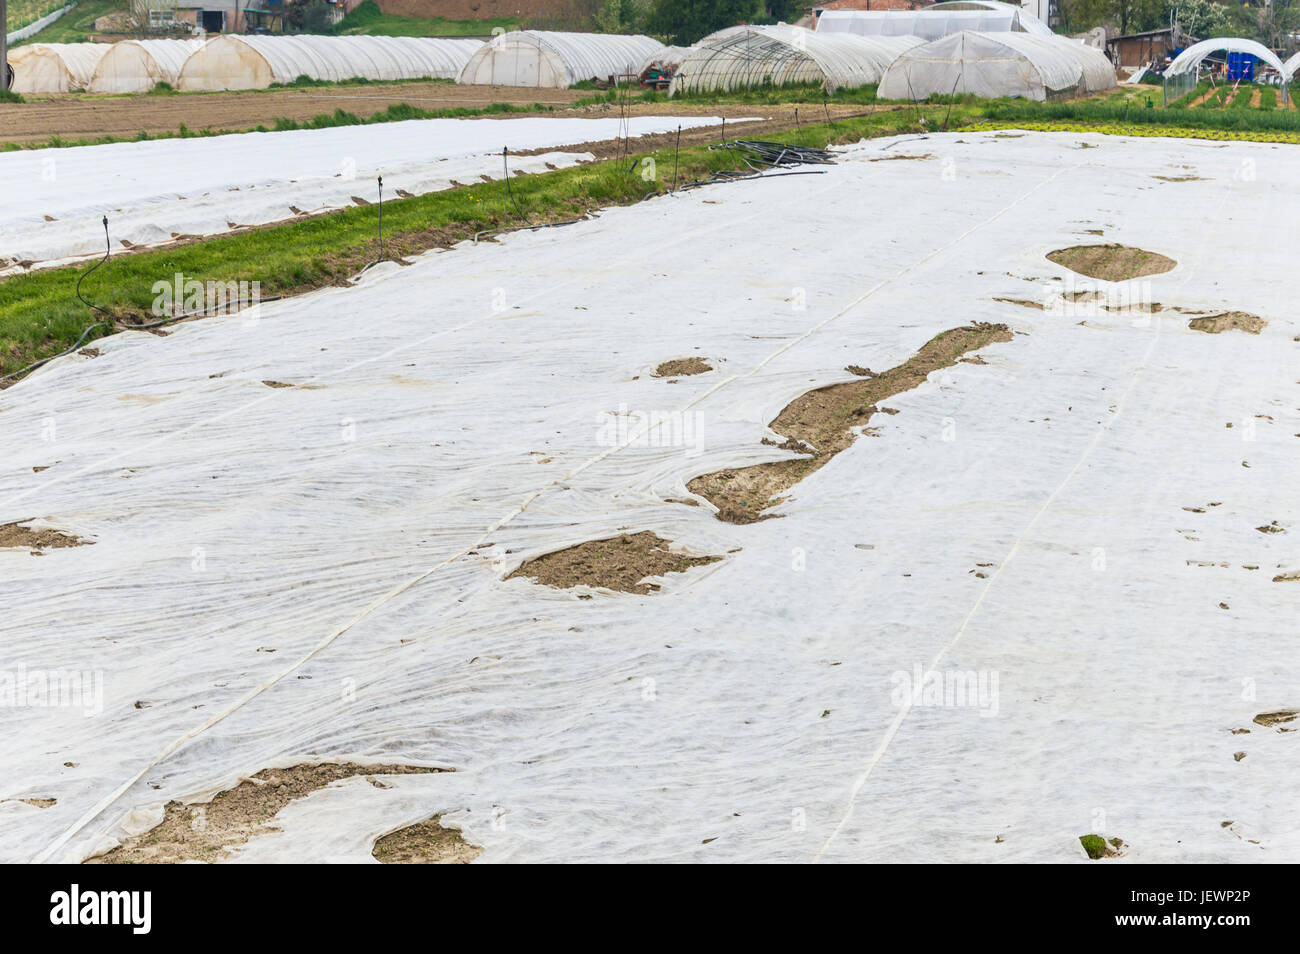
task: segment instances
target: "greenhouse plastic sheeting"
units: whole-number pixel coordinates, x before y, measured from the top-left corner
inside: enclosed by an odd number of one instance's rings
[[[265,88],[274,83],[288,84],[305,75],[311,79],[336,82],[356,78],[382,81],[419,78],[454,78],[473,52],[484,45],[480,40],[413,37],[357,36],[332,37],[312,35],[276,36],[226,34],[212,40],[187,60],[178,78],[179,88],[186,91]]]
[[[112,246],[162,244],[182,235],[208,235],[353,204],[355,195],[372,202],[377,199],[376,175],[383,174],[388,198],[398,189],[415,194],[449,188],[452,180],[464,182],[504,175],[501,147],[525,150],[656,133],[719,123],[718,117],[647,117],[624,119],[535,118],[418,120],[370,125],[0,153],[0,180],[28,183],[0,205],[0,270],[16,270],[18,262],[47,263],[72,257],[104,254],[103,214],[109,215]],[[511,171],[545,172],[547,163],[569,165],[591,156],[570,154],[510,157]]]
[[[605,211],[597,219],[375,267],[355,285],[263,305],[255,322],[236,315],[96,340],[99,356],[70,355],[0,394],[8,444],[0,472],[0,524],[32,517],[95,542],[44,554],[0,550],[5,591],[4,666],[27,676],[69,669],[103,676],[100,699],[7,709],[0,810],[0,859],[76,859],[159,820],[165,802],[208,795],[262,769],[328,759],[455,767],[452,773],[348,779],[294,802],[236,855],[241,861],[370,861],[375,836],[438,814],[484,850],[480,861],[1088,862],[1078,838],[1089,831],[1124,840],[1129,862],[1300,861],[1295,735],[1250,724],[1256,713],[1300,705],[1294,582],[1272,581],[1300,569],[1290,537],[1253,529],[1272,520],[1298,527],[1293,298],[1291,248],[1255,237],[1300,184],[1300,153],[1273,145],[1060,133],[1009,138],[969,132],[864,142],[825,173],[725,184]],[[851,378],[844,365],[895,368],[941,331],[975,321],[1006,322],[1015,334],[894,397],[851,447],[791,489],[772,520],[733,526],[684,501],[694,475],[790,456],[766,425],[797,395]],[[663,577],[649,595],[552,588],[507,576],[522,560],[580,542],[644,529],[719,562]],[[1165,311],[1145,316],[1072,301],[1090,283],[1045,258],[1089,230],[1176,259],[1177,268],[1139,283]],[[950,705],[899,694],[917,670],[941,677],[984,674],[986,691]],[[1270,322],[1261,334],[1194,332],[1172,307],[1253,312]],[[671,383],[650,373],[660,361],[695,354],[716,369]],[[1170,227],[1171,202],[1216,218],[1215,232]],[[1068,311],[1022,307],[996,299],[1055,300]],[[1152,173],[1202,178],[1164,185]]]
[[[88,91],[96,93],[133,93],[146,92],[160,82],[176,85],[179,74],[189,56],[204,46],[203,40],[156,39],[152,40],[131,40],[115,43],[99,61],[88,85]]]
[[[1019,12],[964,10],[941,12],[919,11],[875,11],[825,10],[816,23],[816,33],[829,35],[846,34],[865,36],[917,36],[927,41],[966,30],[990,32],[1027,31],[1022,28]]]
[[[780,26],[731,27],[706,37],[684,57],[675,74],[670,92],[728,90],[767,85],[823,84],[829,92],[841,88],[854,88],[878,82],[889,64],[903,52],[923,42],[915,37],[866,37],[847,34],[821,34],[798,27]]]
[[[888,68],[877,90],[881,99],[924,99],[933,94],[968,93],[987,98],[1016,97],[1040,100],[1095,91],[1116,86],[1114,71],[1099,51],[1060,37],[1046,38],[1020,33],[989,33],[963,32],[935,40],[904,53]]]
[[[110,44],[94,43],[40,43],[16,47],[8,52],[9,63],[14,72],[12,91],[21,94],[58,93],[87,88],[98,63],[110,48]]]
[[[537,31],[515,31],[496,36],[473,54],[457,76],[457,83],[552,88],[565,88],[581,81],[614,79],[618,81],[637,74],[639,67],[649,57],[666,48],[658,41],[642,35],[617,35]]]

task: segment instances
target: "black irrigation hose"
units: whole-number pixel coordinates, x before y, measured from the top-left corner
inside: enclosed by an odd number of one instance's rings
[[[105,233],[106,249],[105,256],[96,262],[87,270],[79,276],[75,290],[76,297],[89,308],[108,317],[108,321],[96,322],[85,328],[74,344],[64,351],[48,356],[12,373],[0,377],[0,381],[7,381],[24,376],[52,361],[76,351],[95,329],[105,326],[112,327],[115,322],[114,316],[108,311],[87,300],[81,293],[82,281],[109,260],[111,252],[111,243],[109,237],[107,215],[102,218]]]
[[[521,221],[527,222],[528,220],[523,214],[516,199],[513,194],[508,165],[508,147],[503,147],[503,160],[504,174],[507,194],[510,200],[514,205],[516,213]]]

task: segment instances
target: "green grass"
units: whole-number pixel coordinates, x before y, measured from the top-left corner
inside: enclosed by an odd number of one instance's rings
[[[34,22],[44,16],[66,5],[66,0],[10,0],[7,4],[7,32],[12,33]]]
[[[1017,100],[996,100],[988,102],[983,110],[987,119],[994,121],[1067,121],[1101,124],[1121,124],[1141,126],[1160,126],[1227,131],[1258,132],[1300,132],[1300,113],[1279,110],[1247,109],[1125,109],[1105,104],[1086,101],[1043,104]]]
[[[871,105],[877,102],[875,84],[854,89],[842,89],[825,96],[820,86],[809,84],[785,86],[766,86],[734,91],[680,92],[670,97],[667,92],[629,88],[612,89],[595,96],[584,98],[574,103],[575,107],[618,103],[622,101],[634,104],[661,103],[758,105],[798,104],[821,105],[823,101],[833,104],[854,104]],[[572,88],[586,89],[582,83]]]
[[[1261,99],[1259,107],[1262,110],[1271,110],[1277,108],[1277,90],[1270,86],[1265,86],[1261,88]]]
[[[412,18],[382,13],[374,0],[366,0],[347,15],[332,31],[336,35],[364,35],[425,37],[430,36],[489,36],[495,27],[509,32],[517,27],[520,21],[515,18],[491,18],[479,20],[452,20],[441,18]]]
[[[320,286],[351,275],[374,256],[378,207],[359,206],[326,215],[181,246],[116,257],[90,275],[81,286],[84,297],[121,318],[151,318],[152,284],[180,274],[203,281],[259,281],[263,298]],[[595,208],[636,202],[671,185],[674,155],[671,148],[652,153],[659,177],[648,183],[641,176],[644,157],[606,161],[548,173],[512,178],[510,200],[503,182],[482,183],[406,199],[385,201],[383,212],[386,248],[390,257],[416,253],[435,245],[471,237],[477,232],[519,225],[516,203],[529,224],[569,219]],[[75,297],[77,279],[88,266],[22,273],[0,281],[0,376],[68,348],[87,327],[100,320]],[[914,111],[893,111],[872,116],[808,126],[769,138],[808,145],[855,141],[868,136],[890,135],[918,129]],[[739,159],[733,152],[698,146],[682,149],[678,158],[678,184],[704,179],[719,170],[739,168]],[[954,110],[954,121],[969,122],[976,114]],[[109,332],[101,326],[87,340]],[[333,114],[329,122],[350,120]]]
[[[128,9],[125,0],[83,0],[74,9],[23,43],[66,43],[86,41],[94,30],[94,21],[100,17]]]

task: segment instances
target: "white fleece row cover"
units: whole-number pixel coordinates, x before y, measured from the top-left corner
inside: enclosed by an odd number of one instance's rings
[[[33,518],[96,542],[76,548],[1,551],[0,659],[31,686],[60,669],[102,677],[102,697],[6,710],[0,801],[0,860],[80,858],[158,820],[164,802],[209,794],[259,770],[321,760],[445,765],[456,772],[340,782],[291,804],[238,860],[367,862],[376,836],[438,814],[484,849],[480,861],[1087,862],[1078,836],[1094,832],[1126,843],[1120,862],[1300,861],[1300,735],[1251,723],[1258,713],[1300,705],[1299,582],[1273,581],[1297,570],[1299,433],[1292,249],[1254,236],[1300,193],[1300,155],[1290,146],[1073,135],[949,134],[862,143],[825,174],[739,182],[658,198],[562,229],[520,233],[371,270],[358,282],[237,315],[96,341],[99,357],[70,356],[0,393],[0,524]],[[938,332],[975,321],[1006,322],[1016,334],[889,400],[851,447],[792,489],[771,521],[723,524],[684,485],[697,474],[791,456],[766,424],[800,393],[904,362]],[[664,577],[650,595],[556,589],[506,575],[527,557],[643,529],[721,561]],[[1054,248],[1118,241],[1175,258],[1176,269],[1106,293],[1148,295],[1167,307],[1152,317],[1060,298],[1090,285],[1044,257]],[[1196,332],[1173,307],[1246,310],[1269,321],[1261,334]],[[659,361],[702,356],[715,370],[679,380],[652,376]],[[1217,227],[1192,230],[1178,208]]]
[[[452,180],[469,184],[483,174],[498,179],[505,173],[501,149],[524,150],[665,132],[719,123],[718,117],[635,117],[628,119],[530,118],[510,119],[439,119],[307,130],[21,151],[0,154],[0,180],[25,183],[0,206],[0,272],[21,262],[46,263],[105,252],[102,215],[109,215],[112,248],[168,242],[181,235],[208,235],[354,204],[353,196],[372,202],[378,199],[377,175],[384,175],[385,197],[395,197],[397,188],[414,195],[448,188]],[[589,153],[510,158],[510,171],[542,172],[547,164],[568,165],[591,158]]]

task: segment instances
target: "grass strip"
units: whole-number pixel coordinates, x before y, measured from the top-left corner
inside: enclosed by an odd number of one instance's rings
[[[84,280],[81,291],[85,298],[112,314],[124,327],[153,320],[154,283],[173,282],[176,274],[202,282],[259,282],[262,299],[344,282],[377,257],[378,207],[373,204],[181,245],[115,257]],[[542,174],[513,176],[510,185],[513,201],[502,181],[477,184],[383,203],[384,245],[390,259],[452,245],[486,231],[527,224],[537,225],[569,220],[597,208],[631,204],[670,187],[675,154],[665,149]],[[76,282],[88,265],[20,273],[0,282],[0,376],[70,347],[98,319],[76,298]],[[767,137],[776,141],[819,146],[918,130],[917,112],[892,111],[808,126]],[[698,146],[682,149],[677,159],[678,183],[706,179],[719,171],[736,169],[740,162],[734,153]],[[954,109],[953,124],[969,122],[975,114]],[[110,332],[100,327],[86,341]]]

